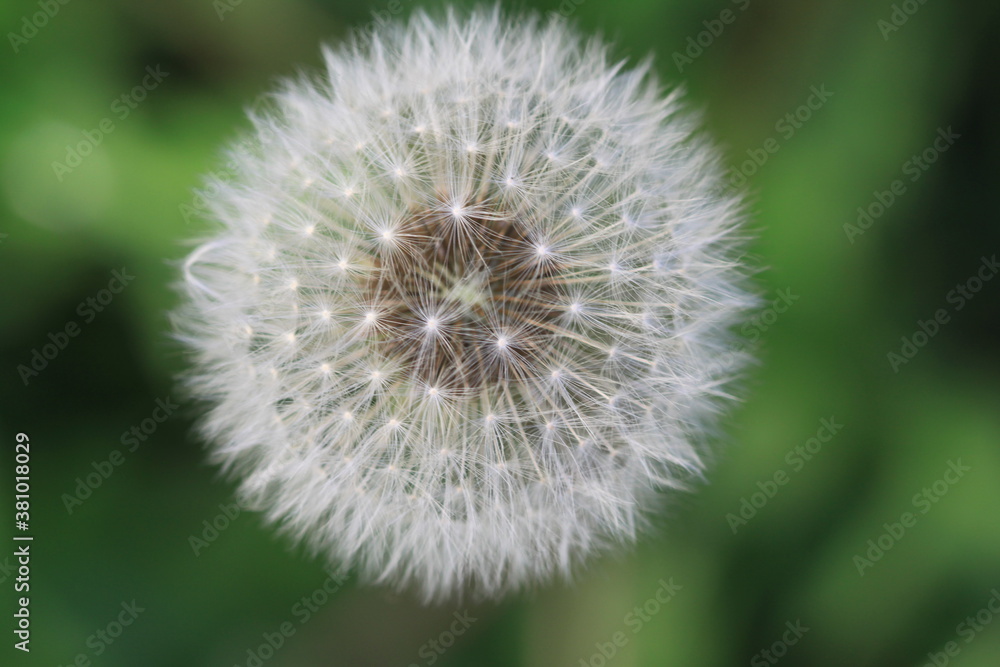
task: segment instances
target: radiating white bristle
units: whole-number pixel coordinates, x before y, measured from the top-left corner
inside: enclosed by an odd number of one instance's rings
[[[194,353],[193,393],[212,404],[203,426],[219,463],[243,480],[243,496],[283,529],[365,580],[418,589],[427,600],[464,590],[492,598],[572,570],[594,554],[633,541],[663,489],[682,487],[704,470],[704,445],[745,358],[727,352],[730,328],[755,301],[744,288],[746,270],[738,264],[741,203],[723,190],[717,156],[674,94],[663,96],[646,65],[627,71],[610,59],[605,45],[583,39],[559,20],[509,19],[494,10],[434,19],[418,11],[408,23],[384,25],[367,45],[324,51],[326,70],[320,77],[285,82],[268,112],[252,116],[255,132],[229,156],[238,167],[231,183],[214,183],[209,201],[216,228],[185,264],[186,307],[177,315],[182,336]]]

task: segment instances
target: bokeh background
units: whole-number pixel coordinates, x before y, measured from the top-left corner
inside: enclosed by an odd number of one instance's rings
[[[4,0],[0,10],[0,300],[0,507],[0,587],[3,665],[212,666],[642,666],[807,665],[996,667],[1000,662],[1000,281],[988,261],[1000,252],[997,195],[1000,172],[998,9],[996,2],[725,0],[547,0],[528,7],[566,14],[584,30],[614,39],[618,56],[637,60],[652,52],[665,83],[684,85],[753,201],[760,289],[776,302],[741,332],[762,359],[746,381],[746,400],[731,414],[709,485],[673,501],[656,534],[627,555],[598,562],[573,585],[556,584],[496,605],[421,607],[410,598],[344,581],[327,597],[323,567],[264,528],[254,514],[222,519],[234,488],[207,465],[192,427],[198,409],[183,403],[172,379],[184,362],[168,331],[177,261],[202,228],[192,191],[203,173],[222,169],[218,149],[247,125],[243,110],[283,76],[320,65],[318,44],[371,24],[373,13],[406,15],[423,2],[179,0],[168,2]],[[13,650],[13,434],[28,432],[32,446],[32,652]],[[81,329],[36,376],[18,370],[71,322]],[[66,501],[116,450],[122,459],[81,504]],[[149,67],[168,73],[131,109],[114,102],[146,78]],[[114,127],[75,165],[68,152],[105,120]],[[259,650],[284,624],[295,631],[275,651]],[[118,295],[102,292],[122,269],[134,278]],[[152,422],[158,399],[179,404],[164,423]],[[662,582],[679,586],[669,603],[652,603]],[[134,427],[148,429],[142,442],[121,439]]]

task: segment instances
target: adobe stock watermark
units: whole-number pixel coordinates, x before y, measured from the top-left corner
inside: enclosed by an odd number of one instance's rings
[[[790,287],[776,290],[776,298],[766,300],[768,307],[756,313],[741,329],[741,333],[744,339],[738,340],[729,346],[725,351],[715,355],[709,363],[709,373],[722,372],[742,362],[753,344],[777,322],[781,315],[788,311],[802,296],[793,293]]]
[[[409,4],[413,0],[389,0],[385,7],[371,12],[372,19],[363,25],[352,29],[351,36],[359,45],[366,46],[371,42],[376,31],[390,22],[392,18],[399,15],[403,10],[405,4]]]
[[[994,588],[990,591],[991,595],[983,607],[974,615],[968,616],[956,626],[955,633],[963,640],[965,645],[971,644],[981,632],[989,626],[1000,613],[1000,590]],[[963,645],[954,640],[948,642],[941,651],[928,652],[928,661],[921,667],[945,667],[962,652]]]
[[[916,329],[909,335],[905,335],[900,338],[901,343],[898,351],[893,350],[887,353],[887,360],[893,373],[898,373],[901,367],[909,363],[951,319],[951,314],[947,308],[942,307],[937,309],[929,319],[917,321]],[[965,281],[957,284],[947,294],[945,298],[946,303],[952,306],[952,312],[961,311],[965,306],[1000,270],[1000,265],[995,254],[990,257],[981,256],[981,263],[976,273]]]
[[[223,168],[211,171],[204,187],[195,191],[191,203],[180,203],[178,207],[179,212],[186,224],[190,224],[193,218],[206,216],[209,210],[208,199],[217,196],[222,185],[228,183],[235,175],[237,171],[235,160],[228,160]]]
[[[200,535],[191,534],[188,539],[188,543],[196,557],[218,539],[221,533],[228,529],[234,520],[239,517],[243,509],[238,503],[218,504],[220,512],[210,519],[203,520]]]
[[[11,575],[17,572],[16,564],[11,562],[11,557],[7,554],[0,563],[0,584],[4,583],[9,579]]]
[[[751,342],[756,342],[764,332],[776,323],[780,315],[786,312],[801,297],[792,293],[791,288],[785,288],[776,290],[776,298],[768,301],[769,307],[755,314],[741,329],[741,334]]]
[[[125,629],[133,625],[145,608],[138,606],[135,599],[130,602],[124,602],[120,604],[121,610],[111,621],[87,637],[85,645],[91,651],[78,653],[74,658],[64,665],[60,663],[59,667],[92,667],[94,658],[102,656],[115,641],[121,637]]]
[[[702,24],[705,29],[696,34],[687,38],[684,52],[675,51],[672,55],[672,59],[679,73],[683,73],[684,68],[692,64],[708,49],[714,44],[716,39],[722,35],[727,26],[735,22],[736,18],[750,6],[752,0],[730,0],[736,6],[736,10],[728,7],[721,10],[717,18],[704,20]]]
[[[64,162],[54,161],[50,164],[58,181],[62,182],[63,178],[82,164],[84,159],[90,155],[117,127],[115,119],[119,122],[124,121],[170,73],[161,70],[160,65],[146,67],[146,74],[138,85],[115,98],[110,104],[111,116],[105,117],[92,129],[82,131],[83,138],[75,144],[66,144]]]
[[[40,30],[46,27],[49,23],[70,0],[39,0],[36,4],[40,11],[22,17],[19,32],[8,32],[7,37],[15,54],[19,53],[21,48],[37,35]]]
[[[213,0],[212,6],[215,11],[220,22],[225,20],[226,14],[233,12],[236,8],[242,4],[243,0]]]
[[[867,550],[862,554],[856,554],[853,558],[853,562],[860,576],[864,576],[866,571],[882,560],[886,553],[902,540],[908,530],[916,526],[920,516],[925,515],[947,494],[952,486],[956,484],[970,471],[971,467],[963,465],[960,458],[953,461],[949,460],[941,478],[912,496],[911,503],[918,513],[908,511],[902,513],[898,519],[890,523],[883,523],[884,532],[866,542]]]
[[[262,643],[246,649],[246,659],[239,663],[234,663],[232,667],[261,667],[272,658],[297,631],[303,625],[309,621],[331,598],[343,585],[347,578],[346,574],[329,574],[321,585],[292,605],[290,612],[292,618],[281,623],[272,631],[261,633]]]
[[[740,498],[740,505],[736,513],[730,512],[724,517],[735,536],[740,528],[748,524],[777,494],[780,488],[788,484],[792,475],[801,471],[823,448],[843,427],[834,417],[820,419],[820,425],[813,437],[789,450],[784,457],[785,464],[789,466],[790,472],[782,468],[778,469],[767,479],[755,482],[758,490],[749,495]]]
[[[928,0],[905,0],[899,4],[895,3],[891,5],[891,11],[887,19],[881,18],[876,21],[876,25],[885,41],[888,41],[890,36],[899,30],[911,19]]]
[[[182,202],[178,205],[179,212],[186,224],[190,224],[193,218],[206,217],[210,211],[209,200],[217,199],[221,188],[233,180],[239,172],[238,158],[230,157],[222,166],[209,172],[207,177],[203,180],[203,186],[194,190],[190,204]],[[273,136],[273,131],[263,128],[255,134],[258,141],[265,142]],[[237,150],[242,151],[253,150],[253,144],[244,138],[239,143]]]
[[[596,651],[586,658],[580,658],[578,667],[605,667],[629,642],[631,638],[639,633],[652,618],[660,612],[663,606],[670,602],[683,587],[675,583],[672,577],[667,580],[660,579],[653,595],[644,601],[641,605],[637,605],[624,616],[622,623],[631,633],[627,634],[624,628],[614,632],[607,641],[600,641],[595,643]]]
[[[787,143],[834,95],[823,83],[818,86],[810,86],[810,94],[803,103],[777,120],[773,130]],[[771,157],[779,151],[782,145],[777,137],[771,136],[765,140],[759,148],[746,149],[749,159],[743,161],[736,170],[730,169],[729,180],[731,185],[737,188],[742,187]]]
[[[453,620],[449,626],[436,637],[425,642],[418,650],[418,656],[423,659],[424,663],[410,663],[409,667],[420,667],[421,664],[429,666],[435,664],[444,653],[455,644],[457,638],[464,634],[478,618],[472,616],[466,609],[464,612],[453,611]]]
[[[99,489],[124,462],[126,454],[134,453],[173,413],[179,407],[168,398],[155,400],[155,407],[151,415],[121,434],[120,441],[124,449],[112,449],[105,460],[91,462],[92,471],[84,476],[76,478],[73,493],[63,493],[61,499],[67,511],[70,515]]]
[[[765,667],[776,664],[788,653],[789,648],[797,644],[810,629],[802,625],[798,619],[793,623],[787,620],[785,624],[786,629],[780,638],[770,645],[753,656],[750,661],[751,667]]]
[[[567,18],[573,14],[586,0],[563,0],[555,12],[564,18]]]
[[[210,210],[209,201],[213,199],[217,199],[222,187],[231,181],[239,173],[235,160],[229,160],[219,169],[209,172],[209,177],[205,179],[204,186],[195,190],[190,203],[180,203],[178,209],[186,224],[190,224],[192,219],[203,218],[208,216]]]
[[[891,182],[886,190],[873,190],[873,199],[866,205],[858,207],[856,223],[844,223],[843,229],[850,243],[855,243],[855,238],[865,233],[899,198],[907,192],[907,185],[903,178],[897,178]],[[918,154],[914,154],[901,165],[900,170],[910,183],[916,183],[922,176],[961,136],[949,126],[945,128],[937,128],[937,135],[930,145]]]
[[[31,350],[30,359],[27,364],[19,364],[16,369],[20,378],[25,386],[29,386],[30,380],[40,375],[59,354],[68,347],[70,341],[81,333],[82,327],[74,320],[70,320],[59,330],[47,334],[48,342],[37,348]],[[123,266],[120,270],[114,270],[107,286],[78,304],[75,313],[83,319],[83,325],[90,324],[134,278]]]

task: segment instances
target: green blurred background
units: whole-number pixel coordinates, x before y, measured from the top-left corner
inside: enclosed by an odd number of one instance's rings
[[[752,198],[761,290],[778,304],[742,330],[763,361],[747,381],[747,398],[731,416],[708,486],[674,500],[657,533],[631,553],[597,562],[574,585],[556,584],[496,605],[421,607],[411,599],[346,581],[325,601],[323,567],[263,527],[255,514],[224,518],[234,488],[204,463],[202,445],[191,434],[197,408],[182,403],[172,379],[183,363],[164,314],[177,303],[171,285],[188,240],[201,232],[192,191],[203,173],[221,169],[218,148],[247,125],[243,110],[284,75],[319,66],[319,42],[338,40],[398,6],[404,16],[420,3],[229,0],[6,2],[0,5],[0,227],[0,429],[3,445],[0,497],[12,515],[14,433],[28,432],[32,446],[32,652],[14,651],[12,546],[0,547],[4,665],[211,666],[413,665],[646,666],[757,665],[1000,666],[1000,603],[1000,355],[997,344],[999,280],[975,282],[996,272],[983,262],[1000,252],[997,193],[1000,141],[997,3],[752,0],[568,1],[561,8],[583,29],[615,40],[615,54],[636,60],[652,52],[665,82],[684,85]],[[37,376],[18,371],[71,321],[81,328]],[[76,167],[54,167],[107,117],[114,127]],[[81,504],[66,502],[81,481],[103,468],[115,449],[120,463]],[[131,109],[114,103],[158,67],[168,74]],[[122,268],[134,278],[119,295],[101,292]],[[163,424],[152,422],[159,398],[181,404]],[[118,635],[117,620],[133,599],[142,612]],[[654,601],[662,580],[680,587],[667,604]],[[265,646],[284,625],[294,631],[275,652]],[[135,449],[123,433],[156,427]],[[11,545],[12,518],[3,518],[2,544]],[[541,12],[561,11],[557,0],[530,5]],[[933,144],[949,128],[960,137]],[[822,420],[838,425],[829,439]],[[958,478],[949,462],[969,468]]]

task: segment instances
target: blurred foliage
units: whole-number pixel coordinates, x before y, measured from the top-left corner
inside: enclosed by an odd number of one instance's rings
[[[202,227],[185,212],[201,174],[219,168],[218,148],[246,125],[244,109],[283,76],[319,65],[319,42],[336,41],[393,5],[387,2],[218,0],[18,2],[0,4],[6,52],[0,55],[0,429],[5,445],[0,490],[10,500],[14,433],[31,435],[33,492],[32,653],[27,657],[5,645],[3,664],[71,665],[80,653],[100,666],[239,666],[287,621],[294,632],[264,665],[527,665],[768,665],[801,665],[906,666],[950,663],[967,667],[1000,665],[1000,619],[984,608],[1000,588],[1000,349],[997,345],[999,280],[989,281],[960,309],[949,295],[1000,250],[996,197],[1000,141],[996,2],[866,2],[575,0],[538,2],[539,12],[564,11],[585,30],[610,36],[619,55],[635,60],[653,53],[666,85],[684,85],[735,169],[750,173],[761,290],[792,303],[745,327],[763,359],[748,381],[747,399],[731,418],[708,486],[672,501],[657,533],[632,553],[598,562],[573,585],[555,585],[509,601],[467,609],[476,620],[441,655],[431,646],[466,607],[421,608],[408,598],[346,582],[303,621],[302,596],[313,596],[327,578],[318,561],[291,549],[252,515],[239,515],[196,555],[190,541],[231,504],[234,490],[206,465],[192,426],[197,410],[184,404],[130,453],[120,438],[154,414],[156,399],[179,398],[172,379],[183,364],[165,315],[175,303],[176,263]],[[26,387],[18,371],[71,321],[82,329]],[[70,514],[63,500],[119,448],[125,460]],[[67,174],[52,167],[107,117],[114,129]],[[136,278],[86,323],[83,314],[122,267]],[[119,100],[157,66],[169,74],[123,117]],[[906,166],[948,127],[960,135],[926,170]],[[888,194],[898,178],[906,188],[859,236],[844,230]],[[109,645],[98,636],[133,599],[144,611]],[[5,548],[0,557],[5,635],[10,643],[13,577]],[[816,435],[825,418],[843,426],[807,460],[794,452]],[[815,87],[833,92],[804,122],[789,125]],[[888,354],[904,348],[902,337],[924,345],[894,370]],[[859,576],[858,562],[878,540],[891,546]],[[648,605],[664,580],[682,587],[668,603]],[[950,316],[931,337],[915,336],[940,308]],[[899,539],[884,536],[906,511],[917,517]],[[970,468],[954,485],[942,481],[951,460]],[[761,505],[744,525],[733,522],[745,501]],[[797,621],[809,631],[788,634]],[[402,0],[404,14],[419,0]]]

